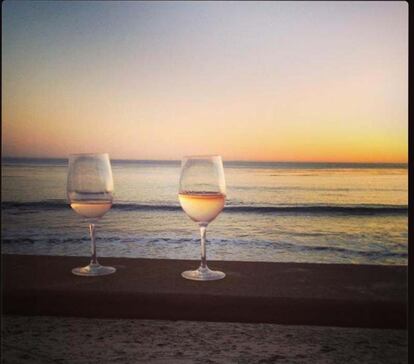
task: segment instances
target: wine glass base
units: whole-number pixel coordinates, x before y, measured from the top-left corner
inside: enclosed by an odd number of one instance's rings
[[[116,272],[116,268],[108,266],[103,266],[99,264],[88,264],[90,265],[84,267],[80,267],[72,269],[72,273],[79,276],[99,276],[108,275]]]
[[[201,267],[196,270],[189,271],[185,271],[181,273],[182,277],[191,280],[204,281],[219,280],[224,278],[226,274],[220,271],[213,271],[208,268],[209,267],[201,268]]]

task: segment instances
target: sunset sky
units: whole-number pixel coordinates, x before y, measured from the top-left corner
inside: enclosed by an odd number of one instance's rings
[[[187,154],[221,154],[225,160],[387,162],[406,162],[408,158],[408,4],[404,2],[118,2],[81,1],[77,2],[5,1],[3,5],[2,66],[2,156],[49,157],[66,157],[69,153],[92,152],[108,152],[113,159],[178,159]]]

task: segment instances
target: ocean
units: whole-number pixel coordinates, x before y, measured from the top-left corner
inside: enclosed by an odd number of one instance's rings
[[[296,163],[243,162],[224,161],[227,190],[226,204],[222,213],[207,228],[207,259],[249,261],[406,265],[408,258],[408,164]],[[97,257],[132,257],[178,259],[200,259],[199,227],[185,215],[180,206],[177,195],[180,170],[180,161],[132,161],[111,160],[115,189],[114,207],[97,223]],[[23,254],[89,256],[90,248],[88,232],[88,222],[73,211],[66,201],[67,159],[21,159],[3,158],[2,163],[2,254]]]

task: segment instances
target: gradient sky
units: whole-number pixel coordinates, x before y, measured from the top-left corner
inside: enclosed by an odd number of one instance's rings
[[[225,160],[391,162],[406,162],[408,158],[408,4],[404,2],[255,2],[193,2],[5,1],[3,5],[2,31],[2,150],[3,156],[66,157],[69,153],[109,151],[111,158],[142,159],[178,159],[187,154],[221,154]]]

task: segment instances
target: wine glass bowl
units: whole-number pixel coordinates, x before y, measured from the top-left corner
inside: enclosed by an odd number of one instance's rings
[[[224,207],[225,199],[225,195],[221,193],[217,192],[198,192],[190,191],[188,192],[184,192],[179,194],[179,200],[181,205],[183,209],[190,218],[194,221],[200,224],[208,224],[217,217]]]
[[[91,239],[91,259],[90,264],[84,267],[73,268],[72,273],[83,276],[99,276],[113,273],[117,270],[112,267],[103,266],[98,263],[96,253],[95,230],[95,223],[112,207],[113,197],[113,180],[110,162],[108,154],[105,153],[101,154],[73,154],[69,156],[69,164],[67,182],[67,198],[73,210],[90,222],[89,227]]]
[[[200,267],[196,270],[183,272],[182,276],[187,279],[204,281],[221,279],[225,277],[224,272],[214,271],[210,270],[207,266],[206,259],[206,229],[209,223],[215,219],[224,207],[226,194],[226,188],[222,160],[220,156],[189,156],[183,158],[182,162],[178,196],[181,205],[186,214],[194,221],[199,224],[201,236],[201,262]]]

